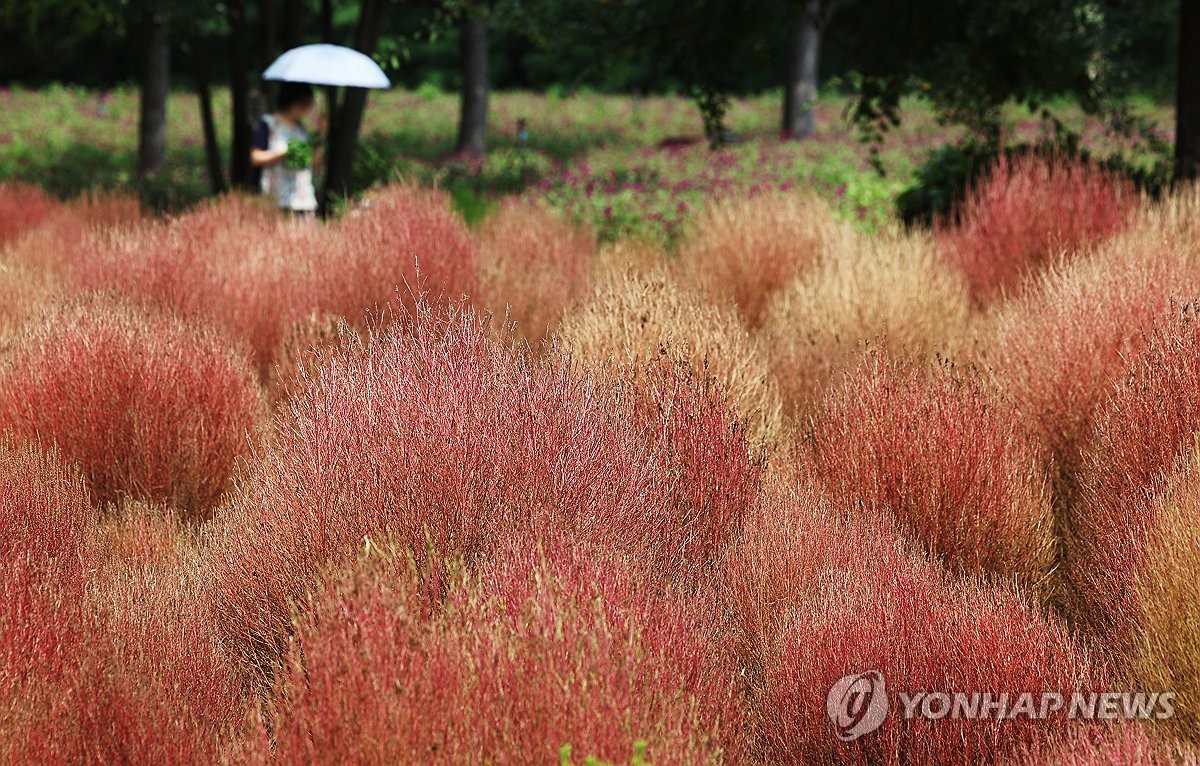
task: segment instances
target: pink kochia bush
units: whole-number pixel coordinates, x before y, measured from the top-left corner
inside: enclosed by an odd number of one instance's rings
[[[173,220],[145,222],[136,227],[96,233],[74,250],[67,272],[79,289],[109,292],[155,309],[172,313],[190,322],[200,321],[218,327],[231,337],[247,341],[261,374],[268,371],[289,328],[308,313],[314,284],[313,263],[323,255],[327,237],[319,227],[291,225],[247,198],[230,195]]]
[[[352,571],[335,577],[312,595],[299,625],[275,705],[276,762],[288,764],[395,763],[555,763],[564,744],[578,756],[595,755],[607,762],[626,763],[639,739],[648,743],[647,758],[655,764],[740,763],[741,703],[733,660],[713,634],[716,612],[705,596],[666,595],[648,584],[643,565],[629,560],[563,546],[535,547],[525,543],[499,552],[475,573],[460,577],[436,594],[400,556],[375,548]]]
[[[486,219],[480,233],[481,269],[481,302],[493,313],[502,330],[504,322],[515,325],[515,330],[533,346],[542,342],[549,332],[556,329],[566,309],[586,295],[589,273],[598,252],[595,237],[585,229],[561,219],[544,206],[520,199],[505,202]]]
[[[170,505],[190,516],[204,516],[227,488],[235,460],[245,453],[259,410],[259,395],[245,360],[229,350],[228,340],[169,318],[128,310],[96,300],[79,302],[54,313],[19,337],[0,369],[0,425],[16,438],[57,448],[64,459],[81,467],[95,502],[102,505],[124,496]]]
[[[909,543],[890,517],[854,514],[804,479],[770,485],[760,508],[747,517],[741,544],[730,551],[727,586],[739,631],[738,645],[750,679],[752,745],[761,762],[819,764],[991,764],[1067,726],[1065,720],[983,720],[906,718],[899,693],[944,691],[1007,693],[1014,702],[1021,693],[1061,692],[1065,695],[1090,687],[1096,679],[1088,660],[1061,625],[1038,612],[1008,588],[952,575]],[[826,714],[826,693],[844,675],[878,670],[886,686],[891,709],[879,729],[850,743],[839,740]]]
[[[810,452],[813,468],[845,508],[861,506],[866,513],[889,514],[923,546],[957,572],[1000,576],[1038,592],[1045,591],[1055,552],[1053,520],[1046,480],[1036,443],[1023,431],[1020,421],[963,372],[942,366],[929,368],[899,364],[873,352],[842,387],[829,395],[815,420]]]
[[[0,763],[214,763],[245,716],[240,682],[223,659],[193,588],[180,561],[123,561],[112,554],[128,544],[105,545],[81,476],[55,458],[30,449],[0,446]],[[112,531],[111,540],[141,536],[138,520]]]
[[[1014,291],[1022,280],[1061,254],[1072,254],[1076,250],[1116,232],[1126,224],[1139,201],[1130,184],[1113,175],[1077,161],[1028,156],[1011,159],[1003,157],[988,177],[972,190],[959,213],[957,221],[942,228],[940,238],[948,260],[962,271],[977,303],[988,303],[1002,293]]]
[[[565,357],[538,359],[489,340],[487,328],[469,312],[455,312],[440,321],[424,308],[416,318],[335,353],[308,388],[279,417],[275,441],[257,457],[255,469],[238,488],[215,545],[214,600],[232,647],[253,664],[278,655],[288,629],[291,606],[327,566],[347,562],[364,542],[388,534],[400,547],[474,562],[507,540],[530,542],[551,538],[604,547],[641,560],[667,580],[686,580],[710,568],[739,529],[740,518],[755,492],[758,469],[722,397],[674,367],[663,366],[646,385],[578,375]]]
[[[1081,729],[1058,739],[1042,743],[1008,762],[1009,766],[1197,766],[1200,756],[1196,751],[1153,738],[1145,725],[1127,724],[1118,726]]]
[[[318,294],[317,309],[347,317],[352,322],[362,317],[363,312],[392,305],[397,301],[411,314],[415,309],[416,296],[426,295],[431,303],[441,305],[475,295],[478,285],[478,248],[466,226],[451,208],[447,194],[401,185],[386,188],[370,196],[359,208],[350,212],[338,223],[331,251],[315,266]]]
[[[52,200],[39,188],[23,184],[0,184],[0,249],[35,227],[52,214],[60,205]]]
[[[173,220],[96,233],[71,249],[63,269],[78,289],[110,292],[142,304],[215,326],[251,347],[260,377],[269,377],[281,348],[296,326],[318,315],[340,316],[354,326],[365,326],[367,317],[397,309],[412,312],[414,295],[457,298],[477,292],[478,248],[465,226],[455,215],[445,194],[405,187],[391,187],[380,192],[333,224],[304,225],[284,218],[248,197],[226,196]]]

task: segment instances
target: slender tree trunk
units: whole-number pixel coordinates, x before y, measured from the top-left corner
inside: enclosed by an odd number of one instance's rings
[[[248,106],[249,85],[245,55],[246,35],[245,0],[229,0],[227,7],[231,37],[229,46],[231,105],[231,182],[235,188],[251,189],[253,176],[250,161],[252,128],[249,123]]]
[[[141,82],[141,96],[139,130],[139,174],[144,175],[155,175],[166,168],[166,157],[167,99],[169,94],[170,50],[169,21],[165,7],[157,4],[147,13],[144,47],[144,58]]]
[[[195,33],[192,39],[192,46],[197,94],[199,99],[204,140],[206,163],[211,189],[214,194],[221,194],[226,190],[226,184],[220,154],[220,147],[217,139],[211,92],[207,44],[202,35]]]
[[[460,121],[457,145],[458,152],[481,156],[485,153],[489,90],[488,69],[488,31],[484,22],[469,15],[463,22],[460,54],[461,58],[462,78]]]
[[[1178,72],[1175,164],[1176,180],[1190,180],[1200,175],[1200,0],[1180,0],[1180,13],[1179,67]]]
[[[804,0],[804,6],[796,12],[790,37],[789,56],[783,108],[782,132],[785,138],[805,138],[813,132],[815,125],[813,106],[818,90],[818,70],[821,34],[820,23],[820,0]]]
[[[259,69],[264,69],[271,64],[277,55],[276,6],[274,0],[258,0],[258,19]]]
[[[321,4],[320,19],[321,32],[323,41],[331,44],[335,42],[334,35],[334,30],[332,0],[322,0]]]
[[[301,0],[285,0],[283,7],[283,49],[288,50],[300,46],[303,40],[304,4]]]
[[[320,203],[322,216],[328,212],[330,171],[336,163],[336,150],[333,139],[339,123],[339,88],[331,86],[323,88],[326,101],[326,120],[327,130],[324,160],[325,178],[322,186]],[[337,44],[333,18],[332,0],[322,0],[320,8],[319,20],[322,42],[329,44]]]
[[[361,123],[367,100],[367,90],[360,88],[347,88],[332,120],[327,152],[327,169],[325,185],[322,196],[323,208],[327,209],[334,195],[342,196],[348,193],[350,176]],[[386,0],[362,0],[355,38],[355,48],[369,56],[376,51],[381,30],[383,11]]]

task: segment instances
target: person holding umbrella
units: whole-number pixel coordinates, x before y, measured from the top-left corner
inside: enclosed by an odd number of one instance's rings
[[[263,120],[256,133],[251,158],[253,167],[262,169],[262,189],[275,197],[280,207],[304,216],[311,216],[319,207],[312,181],[313,152],[301,120],[312,111],[315,102],[311,85],[336,87],[382,89],[390,87],[390,82],[383,71],[369,56],[350,48],[326,44],[313,44],[295,48],[284,53],[263,72],[263,80],[282,82],[276,112]]]
[[[263,193],[274,198],[279,208],[299,217],[310,217],[315,215],[318,205],[313,179],[313,153],[311,137],[302,122],[316,106],[312,87],[304,83],[284,82],[279,89],[275,113],[263,116],[254,133],[250,160],[259,177],[259,187]]]

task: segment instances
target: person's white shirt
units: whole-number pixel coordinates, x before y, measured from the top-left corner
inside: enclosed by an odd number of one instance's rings
[[[284,162],[278,162],[263,168],[260,191],[275,198],[280,208],[297,212],[311,212],[317,210],[318,205],[313,182],[312,168],[296,169],[288,168]],[[266,115],[263,119],[267,126],[269,138],[267,148],[273,151],[286,151],[290,141],[309,141],[309,135],[303,126],[287,122],[274,115]]]

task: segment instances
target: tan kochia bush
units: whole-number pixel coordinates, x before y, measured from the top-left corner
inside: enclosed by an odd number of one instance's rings
[[[831,250],[813,273],[797,277],[772,303],[762,332],[784,400],[785,414],[795,419],[804,418],[829,384],[856,364],[859,353],[865,345],[879,342],[894,359],[919,358],[955,353],[967,336],[970,312],[965,284],[942,264],[928,236],[892,234],[868,238],[856,236]]]
[[[1144,242],[1166,245],[1195,264],[1200,264],[1200,183],[1193,182],[1182,186],[1168,196],[1154,202],[1144,203],[1133,218],[1127,230],[1117,235],[1115,239],[1139,239]]]
[[[803,273],[820,260],[822,251],[850,235],[847,225],[835,219],[828,206],[817,198],[780,194],[773,194],[738,200],[725,200],[714,203],[696,218],[680,248],[677,268],[680,278],[693,281],[707,293],[721,300],[733,303],[749,326],[756,327],[762,324],[772,297],[798,275]]]
[[[651,242],[634,238],[627,238],[602,246],[593,262],[591,277],[592,284],[601,284],[616,274],[634,273],[647,275],[669,268],[673,257]]]
[[[563,319],[560,341],[579,358],[595,362],[609,362],[633,369],[664,353],[693,367],[699,374],[714,378],[745,425],[751,443],[772,444],[781,434],[781,407],[778,384],[772,376],[763,350],[732,313],[711,303],[693,291],[675,284],[663,270],[647,274],[614,276],[597,288],[590,301]]]
[[[480,234],[480,278],[483,303],[499,319],[515,324],[516,331],[533,345],[539,344],[557,325],[567,307],[586,293],[590,268],[597,252],[596,238],[586,230],[563,220],[543,206],[519,199],[504,204],[486,220]]]
[[[1194,744],[1200,744],[1200,589],[1200,445],[1196,445],[1168,490],[1157,499],[1152,525],[1147,534],[1144,556],[1135,578],[1135,590],[1140,609],[1140,640],[1136,642],[1132,668],[1140,688],[1150,691],[1176,691],[1176,714],[1170,722],[1175,733]]]
[[[9,347],[13,341],[13,335],[24,323],[37,315],[50,302],[55,291],[61,289],[52,274],[45,270],[33,268],[20,263],[0,262],[0,351]]]

